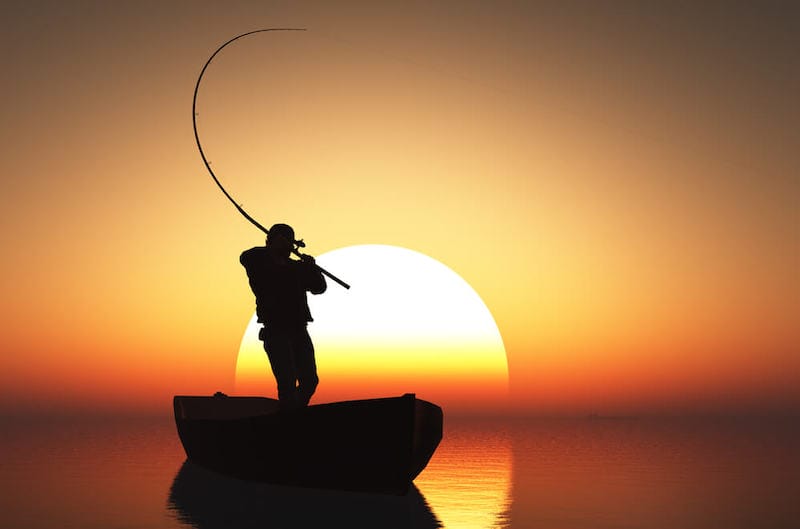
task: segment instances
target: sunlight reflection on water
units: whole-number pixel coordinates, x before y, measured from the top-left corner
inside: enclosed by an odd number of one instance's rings
[[[512,449],[510,436],[504,429],[487,429],[484,424],[464,422],[446,426],[444,438],[427,467],[415,481],[436,516],[446,528],[481,529],[498,529],[508,527],[512,476]]]

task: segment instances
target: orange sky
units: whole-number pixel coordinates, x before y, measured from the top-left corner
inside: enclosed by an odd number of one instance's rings
[[[293,224],[315,254],[354,244],[378,243],[402,246],[427,254],[455,270],[479,293],[495,317],[507,349],[512,400],[519,409],[539,413],[800,409],[800,219],[798,214],[800,145],[800,64],[796,51],[799,16],[773,7],[596,7],[591,3],[549,4],[456,2],[379,4],[237,2],[222,8],[197,2],[161,5],[55,3],[9,6],[4,13],[2,97],[3,192],[0,196],[0,231],[4,247],[0,270],[0,409],[161,409],[174,393],[207,393],[232,389],[236,352],[254,305],[237,255],[263,239],[216,190],[197,153],[190,122],[191,96],[200,67],[218,45],[238,33],[262,27],[307,26],[307,33],[261,34],[227,47],[207,72],[198,102],[200,135],[209,158],[230,192],[264,225],[283,219]]]

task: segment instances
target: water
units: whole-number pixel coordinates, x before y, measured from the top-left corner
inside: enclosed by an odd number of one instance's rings
[[[610,419],[445,421],[445,438],[427,468],[416,480],[416,488],[405,498],[299,490],[255,484],[224,478],[187,464],[171,419],[40,418],[23,420],[3,418],[0,424],[0,528],[57,528],[153,528],[210,529],[303,527],[528,528],[800,528],[800,426],[797,421],[756,419],[678,420],[616,420]]]

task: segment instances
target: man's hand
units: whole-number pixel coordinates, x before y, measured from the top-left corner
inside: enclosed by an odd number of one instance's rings
[[[312,256],[304,254],[300,254],[300,259],[301,257],[302,262],[309,264],[315,264],[315,258]]]

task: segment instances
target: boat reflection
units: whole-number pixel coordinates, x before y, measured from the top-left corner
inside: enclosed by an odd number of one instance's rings
[[[432,512],[419,490],[413,484],[407,496],[367,494],[279,486],[245,481],[226,477],[185,461],[176,475],[169,493],[168,508],[179,521],[196,529],[239,529],[259,527],[295,527],[300,528],[337,527],[360,528],[438,528],[443,526]]]

